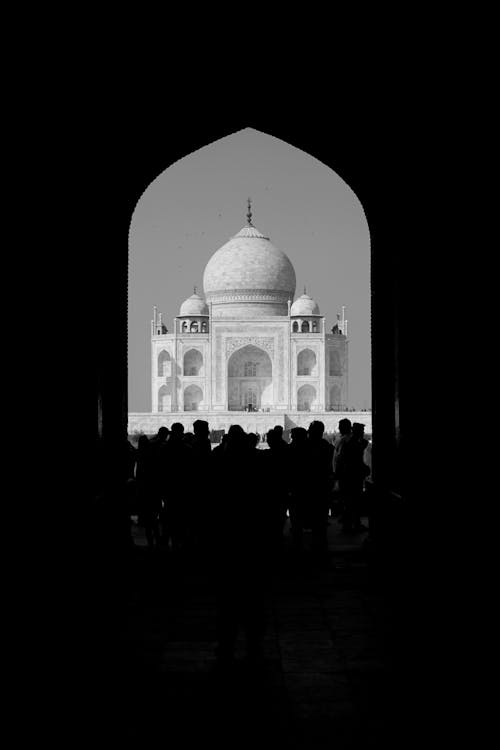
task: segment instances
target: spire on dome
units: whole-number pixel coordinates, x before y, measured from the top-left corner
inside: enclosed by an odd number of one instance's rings
[[[194,294],[197,294],[197,287],[195,284],[193,288],[194,290]]]
[[[248,198],[247,203],[248,207],[247,216],[247,225],[249,226],[253,226],[252,221],[252,214],[251,207],[252,203],[251,198]]]
[[[303,293],[305,296],[306,292],[306,285],[304,285],[304,291]]]

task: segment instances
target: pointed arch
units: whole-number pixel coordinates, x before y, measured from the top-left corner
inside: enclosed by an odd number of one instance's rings
[[[203,362],[203,356],[199,350],[195,349],[190,349],[185,353],[183,363],[183,372],[184,376],[198,376],[202,374]]]
[[[162,350],[159,354],[157,360],[157,373],[158,377],[164,377],[170,375],[171,358],[170,353],[166,350]]]
[[[297,392],[297,405],[298,411],[310,411],[314,409],[316,404],[316,390],[311,384],[305,384],[299,388]]]
[[[252,345],[247,345],[233,352],[228,361],[228,410],[242,410],[251,404],[253,408],[261,408],[273,405],[273,393],[272,362],[268,353],[259,347]]]
[[[158,412],[170,411],[171,405],[171,384],[170,383],[161,386],[158,392]]]
[[[317,373],[317,360],[315,352],[310,349],[302,349],[297,356],[297,376],[315,376]]]
[[[184,411],[198,411],[203,401],[203,390],[197,385],[193,384],[184,389]]]
[[[340,410],[341,406],[341,391],[339,385],[332,385],[329,392],[330,409],[336,410]]]

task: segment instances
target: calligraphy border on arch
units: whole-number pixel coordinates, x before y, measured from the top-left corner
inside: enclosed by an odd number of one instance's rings
[[[230,356],[235,351],[245,346],[252,345],[265,350],[270,356],[272,360],[274,357],[274,337],[232,337],[226,339],[226,358]]]

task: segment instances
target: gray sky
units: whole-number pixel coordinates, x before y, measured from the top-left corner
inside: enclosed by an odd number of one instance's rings
[[[371,408],[370,339],[369,232],[362,205],[351,189],[335,172],[304,152],[276,138],[248,128],[208,145],[166,168],[139,197],[131,222],[129,245],[129,409],[134,413],[151,411],[150,326],[153,304],[157,306],[170,333],[182,302],[193,293],[193,285],[203,295],[202,277],[205,266],[212,255],[246,224],[247,197],[253,200],[253,224],[290,257],[297,279],[296,297],[303,293],[303,287],[317,301],[329,332],[343,304],[347,308],[349,351],[349,406]]]

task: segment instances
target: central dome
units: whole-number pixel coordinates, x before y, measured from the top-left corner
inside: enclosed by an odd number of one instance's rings
[[[287,300],[293,300],[296,282],[295,271],[287,255],[276,247],[256,228],[249,224],[213,254],[204,271],[203,282],[204,291],[207,302],[211,302],[213,315],[217,317],[259,317],[271,315],[287,315],[288,311]]]

